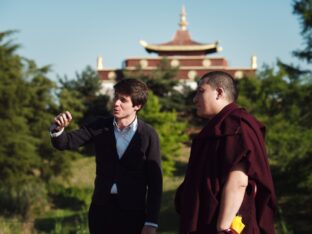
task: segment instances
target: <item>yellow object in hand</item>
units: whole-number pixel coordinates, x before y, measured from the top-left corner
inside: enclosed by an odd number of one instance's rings
[[[231,225],[231,229],[235,231],[238,234],[240,234],[243,230],[245,226],[243,222],[242,221],[242,217],[240,216],[235,216],[233,220]]]

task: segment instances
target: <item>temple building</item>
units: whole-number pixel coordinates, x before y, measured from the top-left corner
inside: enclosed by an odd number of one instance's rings
[[[157,69],[157,68],[161,62],[165,57],[172,67],[178,67],[179,70],[175,79],[178,79],[182,83],[195,88],[196,84],[195,79],[210,71],[218,70],[227,72],[237,79],[255,74],[257,67],[256,56],[251,56],[251,64],[249,68],[237,68],[229,67],[227,60],[223,57],[212,57],[210,54],[216,53],[222,50],[218,42],[204,44],[192,40],[191,36],[187,28],[188,23],[186,19],[186,11],[183,5],[180,16],[179,29],[176,31],[172,40],[168,42],[159,44],[150,44],[142,40],[140,43],[148,53],[154,53],[158,55],[156,58],[148,57],[126,58],[121,69],[110,69],[103,67],[102,57],[98,57],[97,64],[97,70],[103,85],[103,91],[111,89],[116,80],[123,78],[123,71],[130,72],[136,70],[140,67],[145,74]]]

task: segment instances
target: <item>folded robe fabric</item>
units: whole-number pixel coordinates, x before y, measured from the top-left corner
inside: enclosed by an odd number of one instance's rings
[[[255,197],[247,190],[240,212],[245,226],[244,234],[254,233],[254,230],[262,234],[270,234],[274,233],[274,217],[276,202],[275,193],[264,141],[265,127],[252,116],[242,108],[238,107],[234,102],[227,106],[211,120],[193,140],[191,150],[187,171],[183,182],[178,189],[176,193],[175,203],[177,212],[180,214],[180,233],[184,234],[195,231],[202,225],[206,225],[212,234],[216,229],[216,225],[220,198],[223,186],[231,169],[239,163],[244,163],[247,169],[247,175],[250,183],[255,183],[257,186],[257,193]]]

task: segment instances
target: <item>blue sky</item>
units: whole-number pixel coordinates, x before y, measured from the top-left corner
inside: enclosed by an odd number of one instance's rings
[[[193,40],[203,43],[210,43],[218,40],[223,51],[210,56],[217,57],[226,57],[231,67],[250,67],[250,56],[257,55],[259,68],[264,64],[273,65],[278,58],[285,62],[299,64],[298,60],[292,57],[291,52],[296,49],[303,48],[298,17],[292,14],[292,0],[220,0],[216,1],[202,0],[163,0],[151,1],[135,0],[131,1],[119,0],[110,1],[103,0],[0,0],[0,31],[15,29],[20,31],[15,36],[16,42],[22,45],[19,54],[36,61],[39,66],[51,64],[53,69],[49,76],[53,80],[58,75],[73,78],[76,71],[80,72],[88,65],[96,68],[96,59],[98,55],[102,55],[104,67],[111,68],[120,68],[123,60],[130,57],[152,57],[157,55],[147,53],[139,43],[141,39],[154,44],[166,42],[172,39],[173,35],[178,28],[179,16],[183,4],[186,8],[188,25]]]

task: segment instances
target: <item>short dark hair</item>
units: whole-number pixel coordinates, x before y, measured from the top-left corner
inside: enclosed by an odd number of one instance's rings
[[[205,83],[209,85],[214,88],[216,88],[220,87],[224,89],[225,90],[230,101],[236,101],[236,100],[238,96],[238,92],[234,78],[229,74],[225,72],[221,71],[213,71],[205,74],[200,78],[200,81],[204,79],[205,79]]]
[[[116,93],[125,94],[125,95],[129,95],[134,106],[140,105],[143,107],[147,101],[148,93],[148,88],[146,84],[138,79],[127,78],[121,80],[113,86]]]

